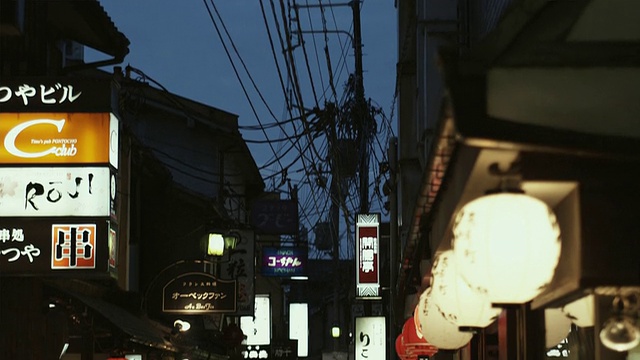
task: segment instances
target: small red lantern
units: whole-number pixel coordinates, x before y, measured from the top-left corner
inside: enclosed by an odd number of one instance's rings
[[[405,360],[407,359],[406,354],[406,349],[403,342],[402,335],[403,334],[399,334],[396,339],[395,344],[396,353],[401,360]]]
[[[419,333],[413,316],[405,321],[401,335],[405,349],[405,358],[409,357],[414,358],[421,356],[431,356],[437,353],[438,348],[428,343],[421,333]]]

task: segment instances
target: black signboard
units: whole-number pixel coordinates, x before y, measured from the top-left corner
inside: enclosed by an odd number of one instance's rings
[[[294,235],[298,235],[298,209],[296,200],[265,199],[256,201],[252,206],[251,215],[251,222],[257,232],[276,235],[281,234]]]
[[[237,280],[225,280],[219,279],[212,275],[207,273],[197,272],[189,272],[181,275],[169,281],[163,288],[163,305],[162,310],[167,313],[196,314],[230,312],[235,312],[236,308]]]
[[[283,339],[273,339],[270,345],[244,345],[242,351],[243,359],[266,359],[289,360],[293,360],[298,359],[297,352],[297,340]]]
[[[21,78],[3,79],[0,83],[0,107],[3,112],[112,112],[112,99],[118,98],[112,95],[115,90],[110,79],[95,79],[64,77],[25,77]]]
[[[289,360],[297,359],[297,340],[283,339],[276,339],[272,341],[270,351],[270,359]]]
[[[109,220],[101,218],[20,218],[2,217],[0,221],[0,274],[50,276],[60,276],[71,275],[75,277],[94,276],[108,276],[109,252],[108,248],[109,228]]]

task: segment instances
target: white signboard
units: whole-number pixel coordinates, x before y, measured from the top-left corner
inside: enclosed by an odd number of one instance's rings
[[[247,336],[246,341],[246,345],[270,345],[271,314],[270,301],[269,295],[256,295],[254,307],[254,316],[244,316],[240,317],[240,326],[244,334]]]
[[[110,216],[111,191],[115,191],[115,184],[111,185],[110,169],[106,167],[32,167],[28,168],[0,168],[0,217],[37,217],[60,216]]]
[[[308,356],[308,339],[309,335],[308,324],[308,304],[304,303],[289,303],[289,339],[293,340],[297,340],[298,348],[298,357],[304,357]]]
[[[382,316],[376,317],[357,317],[355,320],[355,360],[385,360],[387,355],[386,344],[386,319]]]

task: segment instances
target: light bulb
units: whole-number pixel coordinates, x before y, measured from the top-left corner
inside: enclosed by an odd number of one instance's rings
[[[601,341],[603,345],[612,350],[620,352],[626,351],[635,348],[640,342],[640,331],[632,319],[626,316],[615,316],[606,321],[599,335]]]

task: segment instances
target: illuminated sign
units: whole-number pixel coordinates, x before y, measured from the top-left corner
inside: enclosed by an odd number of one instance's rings
[[[111,216],[111,190],[115,191],[115,186],[112,186],[110,169],[106,167],[71,168],[67,167],[35,167],[31,168],[0,168],[0,217],[38,217],[61,216]]]
[[[115,228],[114,229],[115,224],[111,222],[111,227],[109,227],[109,232],[108,243],[107,243],[109,251],[109,272],[113,278],[118,279],[118,234]]]
[[[75,224],[71,225],[65,224],[52,224],[52,249],[51,268],[68,270],[71,269],[93,269],[96,265],[96,224]]]
[[[118,169],[118,120],[112,113],[0,113],[0,164],[79,164],[86,163],[90,164],[107,163]]]
[[[163,288],[163,302],[162,311],[168,313],[191,314],[199,314],[227,312],[236,312],[237,280],[221,280],[207,273],[193,272],[180,275],[176,278],[169,281]]]
[[[356,273],[357,279],[356,283],[357,289],[356,295],[359,297],[378,297],[380,284],[379,277],[379,214],[358,214],[356,225]]]
[[[290,340],[297,340],[297,353],[298,357],[304,357],[308,356],[309,334],[309,320],[308,303],[289,303],[289,336]]]
[[[307,261],[307,257],[306,248],[296,247],[281,247],[277,248],[271,247],[262,247],[262,275],[267,276],[281,276],[285,277],[305,275],[305,268]]]
[[[29,77],[6,79],[0,80],[0,108],[4,111],[11,112],[40,111],[49,112],[53,111],[82,112],[109,112],[112,106],[112,99],[117,95],[110,79],[94,79],[66,76],[68,77]]]
[[[383,316],[378,316],[376,317],[357,317],[355,320],[355,335],[354,339],[355,345],[355,360],[385,360],[387,355],[386,346],[387,339],[386,330],[386,318]]]
[[[107,275],[108,257],[107,241],[108,235],[108,221],[101,219],[82,219],[77,221],[56,219],[16,219],[0,218],[0,273],[7,274],[30,275],[46,275],[63,272],[67,273],[94,274]]]
[[[255,300],[255,308],[253,316],[240,316],[240,326],[243,332],[246,336],[245,345],[269,345],[271,341],[271,308],[269,295],[256,295]]]

